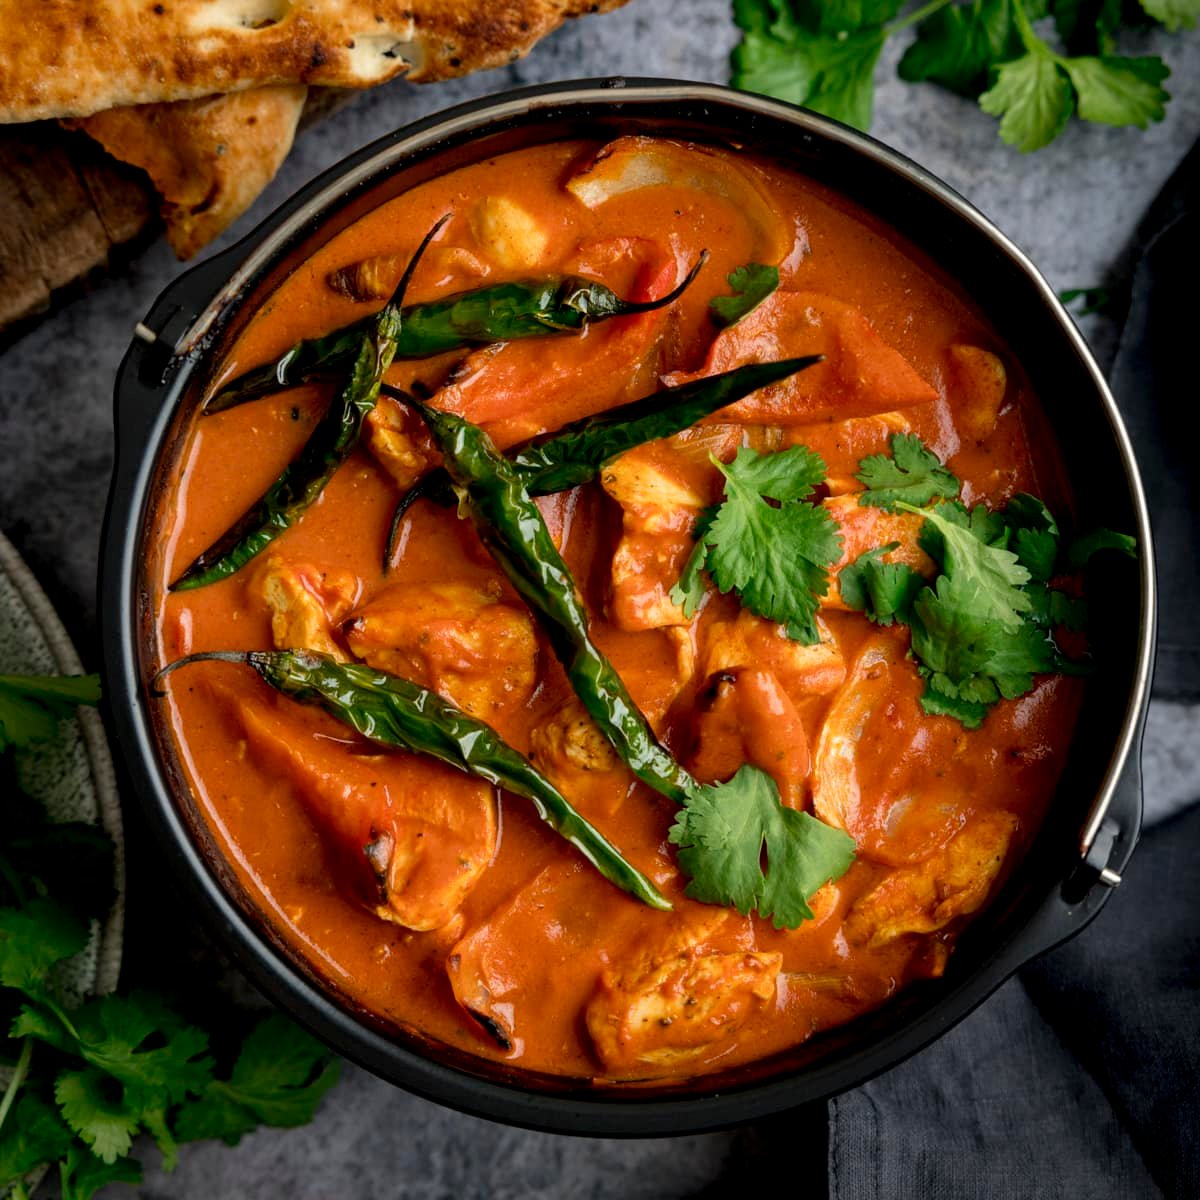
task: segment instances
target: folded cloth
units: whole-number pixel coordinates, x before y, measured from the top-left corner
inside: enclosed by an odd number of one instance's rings
[[[1200,143],[1174,173],[1139,228],[1136,240],[1140,258],[1133,280],[1129,310],[1110,381],[1132,439],[1151,511],[1158,562],[1160,627],[1154,693],[1161,698],[1200,700],[1200,621],[1195,600],[1200,593],[1200,470],[1196,458],[1200,437],[1200,405],[1196,401],[1194,346],[1196,274],[1200,263]]]
[[[1200,767],[1200,707],[1154,703],[1146,749],[1149,827],[1120,887],[1095,922],[1072,941],[1029,965],[966,1021],[908,1063],[829,1103],[829,1200],[1110,1200],[1200,1197],[1200,893]],[[1155,696],[1180,700],[1200,700],[1200,473],[1193,464],[1200,426],[1191,362],[1194,276],[1200,261],[1200,145],[1174,174],[1138,231],[1129,311],[1111,378],[1139,460],[1153,521],[1160,593],[1160,631]]]

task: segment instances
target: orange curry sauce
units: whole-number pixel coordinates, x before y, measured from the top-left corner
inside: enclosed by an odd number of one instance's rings
[[[388,292],[426,229],[453,213],[415,274],[409,303],[506,280],[573,272],[601,279],[624,297],[665,295],[705,248],[712,260],[671,310],[595,324],[586,332],[392,366],[389,380],[424,383],[441,404],[485,426],[502,446],[653,391],[661,379],[818,350],[827,361],[678,437],[629,453],[589,485],[539,502],[592,614],[594,636],[668,747],[703,779],[727,778],[745,760],[774,775],[786,802],[845,825],[860,846],[855,866],[812,898],[815,919],[792,931],[688,900],[668,837],[674,806],[632,779],[577,708],[562,670],[468,522],[423,500],[412,508],[392,572],[379,567],[389,519],[401,489],[422,465],[429,445],[392,401],[381,402],[360,446],[300,522],[233,578],[172,595],[166,585],[256,500],[309,436],[331,393],[309,385],[193,422],[166,528],[156,604],[161,662],[198,650],[304,645],[367,661],[432,687],[491,724],[546,771],[579,809],[674,901],[673,913],[649,910],[610,885],[536,818],[529,804],[429,760],[371,747],[331,717],[278,695],[243,666],[205,663],[175,676],[166,702],[200,811],[251,897],[333,988],[381,1017],[490,1059],[574,1077],[685,1078],[772,1054],[880,1004],[911,979],[940,973],[955,935],[1030,841],[1055,788],[1079,704],[1078,681],[1044,676],[1029,695],[996,705],[977,732],[923,712],[905,628],[878,629],[830,593],[821,612],[822,644],[803,648],[715,591],[691,624],[669,602],[699,509],[721,495],[709,455],[806,443],[828,463],[827,503],[843,525],[847,559],[894,539],[901,560],[929,567],[914,540],[919,521],[856,505],[854,471],[896,431],[915,431],[964,482],[963,500],[997,506],[1024,490],[1061,510],[1069,501],[1023,373],[968,298],[883,224],[808,178],[732,153],[627,138],[594,165],[595,145],[565,142],[515,152],[452,172],[381,205],[299,267],[257,312],[222,371],[224,380],[378,307],[331,288],[330,273],[368,259]],[[781,263],[781,291],[720,337],[706,307],[732,269],[750,261]],[[640,156],[645,187],[613,186]]]

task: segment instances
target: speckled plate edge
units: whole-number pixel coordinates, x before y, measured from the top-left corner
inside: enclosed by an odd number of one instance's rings
[[[116,988],[122,955],[125,891],[125,871],[123,829],[115,772],[103,724],[97,711],[82,707],[77,714],[78,735],[82,738],[83,769],[72,763],[67,766],[72,781],[88,798],[83,810],[62,816],[97,821],[114,842],[114,903],[86,951],[84,978],[78,980],[82,992],[101,995]],[[43,653],[33,655],[47,662],[47,669],[66,674],[83,673],[82,663],[66,631],[44,591],[11,543],[0,533],[0,574],[12,587],[24,609],[27,623],[41,637]],[[45,752],[52,757],[60,750],[60,743],[50,743]],[[4,613],[18,621],[22,613]],[[66,738],[73,736],[67,722]]]

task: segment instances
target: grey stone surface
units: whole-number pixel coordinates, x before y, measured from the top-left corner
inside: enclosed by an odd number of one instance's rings
[[[768,1128],[667,1142],[583,1141],[511,1130],[454,1114],[403,1094],[358,1070],[349,1070],[311,1128],[296,1132],[263,1131],[246,1138],[237,1152],[207,1145],[185,1148],[179,1170],[170,1178],[151,1168],[144,1195],[185,1200],[213,1197],[464,1197],[647,1197],[722,1196],[769,1179],[771,1154],[786,1153],[793,1133],[785,1121]],[[1033,156],[1022,156],[997,141],[994,122],[970,103],[932,88],[902,85],[893,73],[902,46],[888,46],[880,72],[874,134],[943,177],[996,221],[1032,257],[1056,288],[1105,282],[1146,207],[1200,130],[1200,38],[1149,36],[1143,46],[1164,54],[1174,69],[1167,121],[1142,133],[1074,124],[1055,145]],[[161,242],[80,300],[43,323],[0,356],[0,525],[27,558],[59,607],[86,660],[94,660],[94,581],[101,517],[112,460],[111,384],[134,323],[180,269]],[[724,82],[735,34],[727,0],[634,0],[624,11],[576,23],[548,40],[524,61],[464,80],[420,89],[397,83],[372,92],[303,138],[266,194],[214,250],[237,239],[302,183],[350,151],[396,127],[455,102],[521,84],[611,74],[670,76]],[[1178,802],[1200,794],[1200,710],[1155,705],[1145,762],[1150,795]],[[1113,329],[1096,320],[1085,328],[1103,362],[1113,351]]]

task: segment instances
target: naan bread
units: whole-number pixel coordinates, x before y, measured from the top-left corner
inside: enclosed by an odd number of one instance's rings
[[[161,209],[170,243],[180,259],[187,259],[218,235],[250,206],[275,173],[290,149],[307,91],[303,85],[280,85],[194,100],[113,109],[63,124],[85,131],[115,157],[145,170],[162,198]]]
[[[626,0],[35,0],[0,0],[0,123],[87,115],[114,107],[190,99],[274,84],[317,84],[338,87],[368,87],[404,73],[415,81],[430,81],[510,62],[570,17],[619,7]]]

